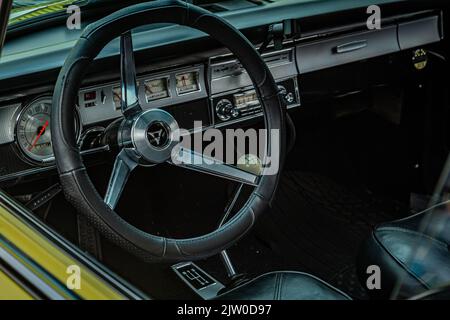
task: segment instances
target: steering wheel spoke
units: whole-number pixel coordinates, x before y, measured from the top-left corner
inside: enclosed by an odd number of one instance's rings
[[[216,159],[186,148],[181,147],[176,153],[176,157],[175,161],[170,161],[169,163],[183,168],[219,177],[248,185],[257,186],[260,178],[258,175],[241,169],[235,166],[224,163]]]
[[[108,184],[108,188],[105,196],[104,201],[110,208],[114,210],[117,205],[119,201],[126,184],[131,173],[138,165],[137,161],[130,156],[129,152],[132,152],[132,150],[126,149],[122,149],[116,158],[111,176]]]
[[[131,30],[121,35],[120,40],[120,49],[121,57],[120,55],[121,71],[121,110],[125,117],[128,118],[141,111],[142,109],[139,103],[138,92],[138,87],[136,77],[136,73]]]

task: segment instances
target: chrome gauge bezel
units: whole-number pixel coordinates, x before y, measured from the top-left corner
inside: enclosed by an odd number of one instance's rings
[[[52,96],[47,95],[38,97],[23,105],[15,120],[14,137],[15,145],[19,155],[21,159],[30,164],[35,165],[45,166],[54,165],[55,161],[54,155],[44,159],[35,157],[23,148],[23,147],[19,141],[19,124],[21,120],[24,115],[30,108],[38,103],[47,103],[52,105]],[[81,118],[77,107],[75,107],[75,114],[74,112],[77,142],[79,142],[81,136],[82,128]],[[52,116],[50,110],[50,117]]]

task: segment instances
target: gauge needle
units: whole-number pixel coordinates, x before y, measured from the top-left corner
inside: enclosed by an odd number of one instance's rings
[[[30,151],[34,148],[41,137],[44,133],[49,124],[49,121],[47,120],[37,136],[36,137],[32,144],[29,148],[28,150]]]

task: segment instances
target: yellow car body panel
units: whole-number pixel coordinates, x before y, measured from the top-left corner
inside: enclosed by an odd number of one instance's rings
[[[0,206],[0,248],[3,252],[7,252],[12,255],[38,277],[47,283],[47,285],[60,294],[62,299],[92,299],[97,300],[110,299],[125,299],[126,297],[80,262],[76,260],[33,228],[28,225],[17,216],[7,211],[4,207]],[[0,297],[4,299],[28,299],[32,297],[28,294],[24,293],[23,286],[17,282],[15,287],[12,279],[5,274],[0,277]],[[66,285],[71,276],[70,269],[71,266],[79,267],[80,276],[79,288],[75,288],[71,291]],[[18,249],[24,256],[16,255],[10,246]]]
[[[7,274],[1,271],[0,272],[0,300],[32,300],[33,296],[28,293],[26,289],[25,289],[19,284],[18,284],[16,280],[12,278]]]

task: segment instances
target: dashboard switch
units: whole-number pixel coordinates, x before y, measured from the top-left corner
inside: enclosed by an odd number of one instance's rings
[[[226,99],[222,99],[217,103],[216,108],[216,113],[217,117],[223,121],[226,121],[231,119],[232,118],[237,118],[240,114],[238,109],[228,100]]]
[[[286,88],[284,86],[280,85],[278,85],[278,87],[279,93],[282,98],[283,102],[287,105],[288,105],[292,104],[295,100],[295,97],[293,93],[292,92],[288,92]]]

